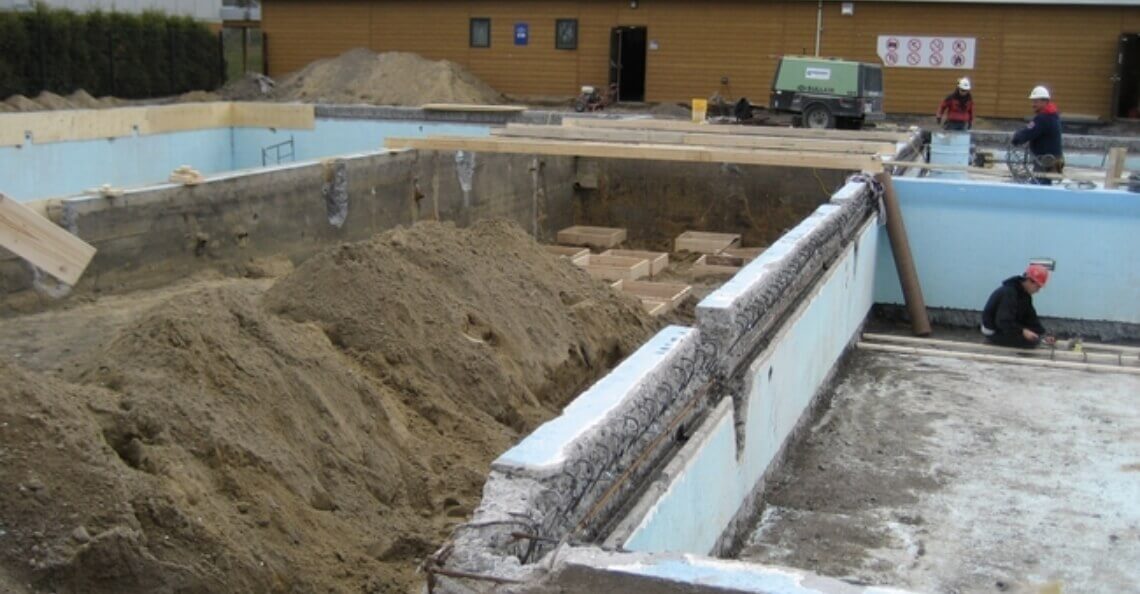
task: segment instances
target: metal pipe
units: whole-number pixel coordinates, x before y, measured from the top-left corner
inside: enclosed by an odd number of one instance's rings
[[[928,336],[931,332],[931,326],[928,318],[920,284],[911,253],[901,212],[889,173],[882,172],[875,175],[875,179],[883,186],[883,199],[887,215],[886,224],[889,238],[913,333],[918,336]]]
[[[818,57],[820,56],[821,46],[821,40],[823,27],[822,23],[823,15],[823,0],[819,0],[817,10],[817,23],[815,41],[814,55]]]

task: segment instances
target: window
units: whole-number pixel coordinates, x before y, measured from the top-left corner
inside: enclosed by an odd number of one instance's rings
[[[489,48],[491,45],[491,20],[488,18],[472,18],[470,21],[470,47],[477,48]]]
[[[578,19],[556,19],[555,42],[556,49],[573,50],[577,48],[578,38]]]

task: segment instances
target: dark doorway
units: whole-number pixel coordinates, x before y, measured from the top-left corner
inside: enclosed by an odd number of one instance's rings
[[[617,100],[622,101],[645,101],[646,60],[647,52],[647,27],[624,26],[614,28],[611,32],[611,48],[610,81],[617,84]]]
[[[1118,49],[1117,66],[1114,89],[1114,116],[1120,118],[1140,118],[1140,34],[1125,34],[1120,37]]]

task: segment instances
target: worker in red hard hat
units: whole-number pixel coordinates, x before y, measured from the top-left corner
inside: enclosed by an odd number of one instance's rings
[[[1032,296],[1044,287],[1049,278],[1049,269],[1039,264],[1030,264],[1023,274],[1006,279],[990,296],[985,305],[982,315],[981,331],[988,341],[998,345],[1025,348],[1031,348],[1043,343],[1054,344],[1054,337],[1046,335],[1046,331],[1039,319],[1032,302]]]

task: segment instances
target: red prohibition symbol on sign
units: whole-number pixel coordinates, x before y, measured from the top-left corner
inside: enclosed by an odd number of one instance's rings
[[[910,39],[908,42],[908,48],[913,52],[917,52],[921,49],[922,45],[921,40],[917,39]]]
[[[965,53],[967,49],[967,45],[965,41],[960,39],[953,42],[953,49],[954,53],[959,54]]]
[[[886,60],[889,65],[894,65],[898,63],[898,54],[894,52],[888,52],[886,55]]]
[[[932,51],[937,52],[941,52],[944,47],[944,42],[940,39],[933,39],[930,43],[930,47]]]
[[[921,60],[921,56],[916,52],[912,52],[908,54],[907,59],[908,64],[915,66],[919,64]]]
[[[929,62],[934,66],[938,66],[942,64],[943,59],[940,53],[932,53],[929,58]]]

